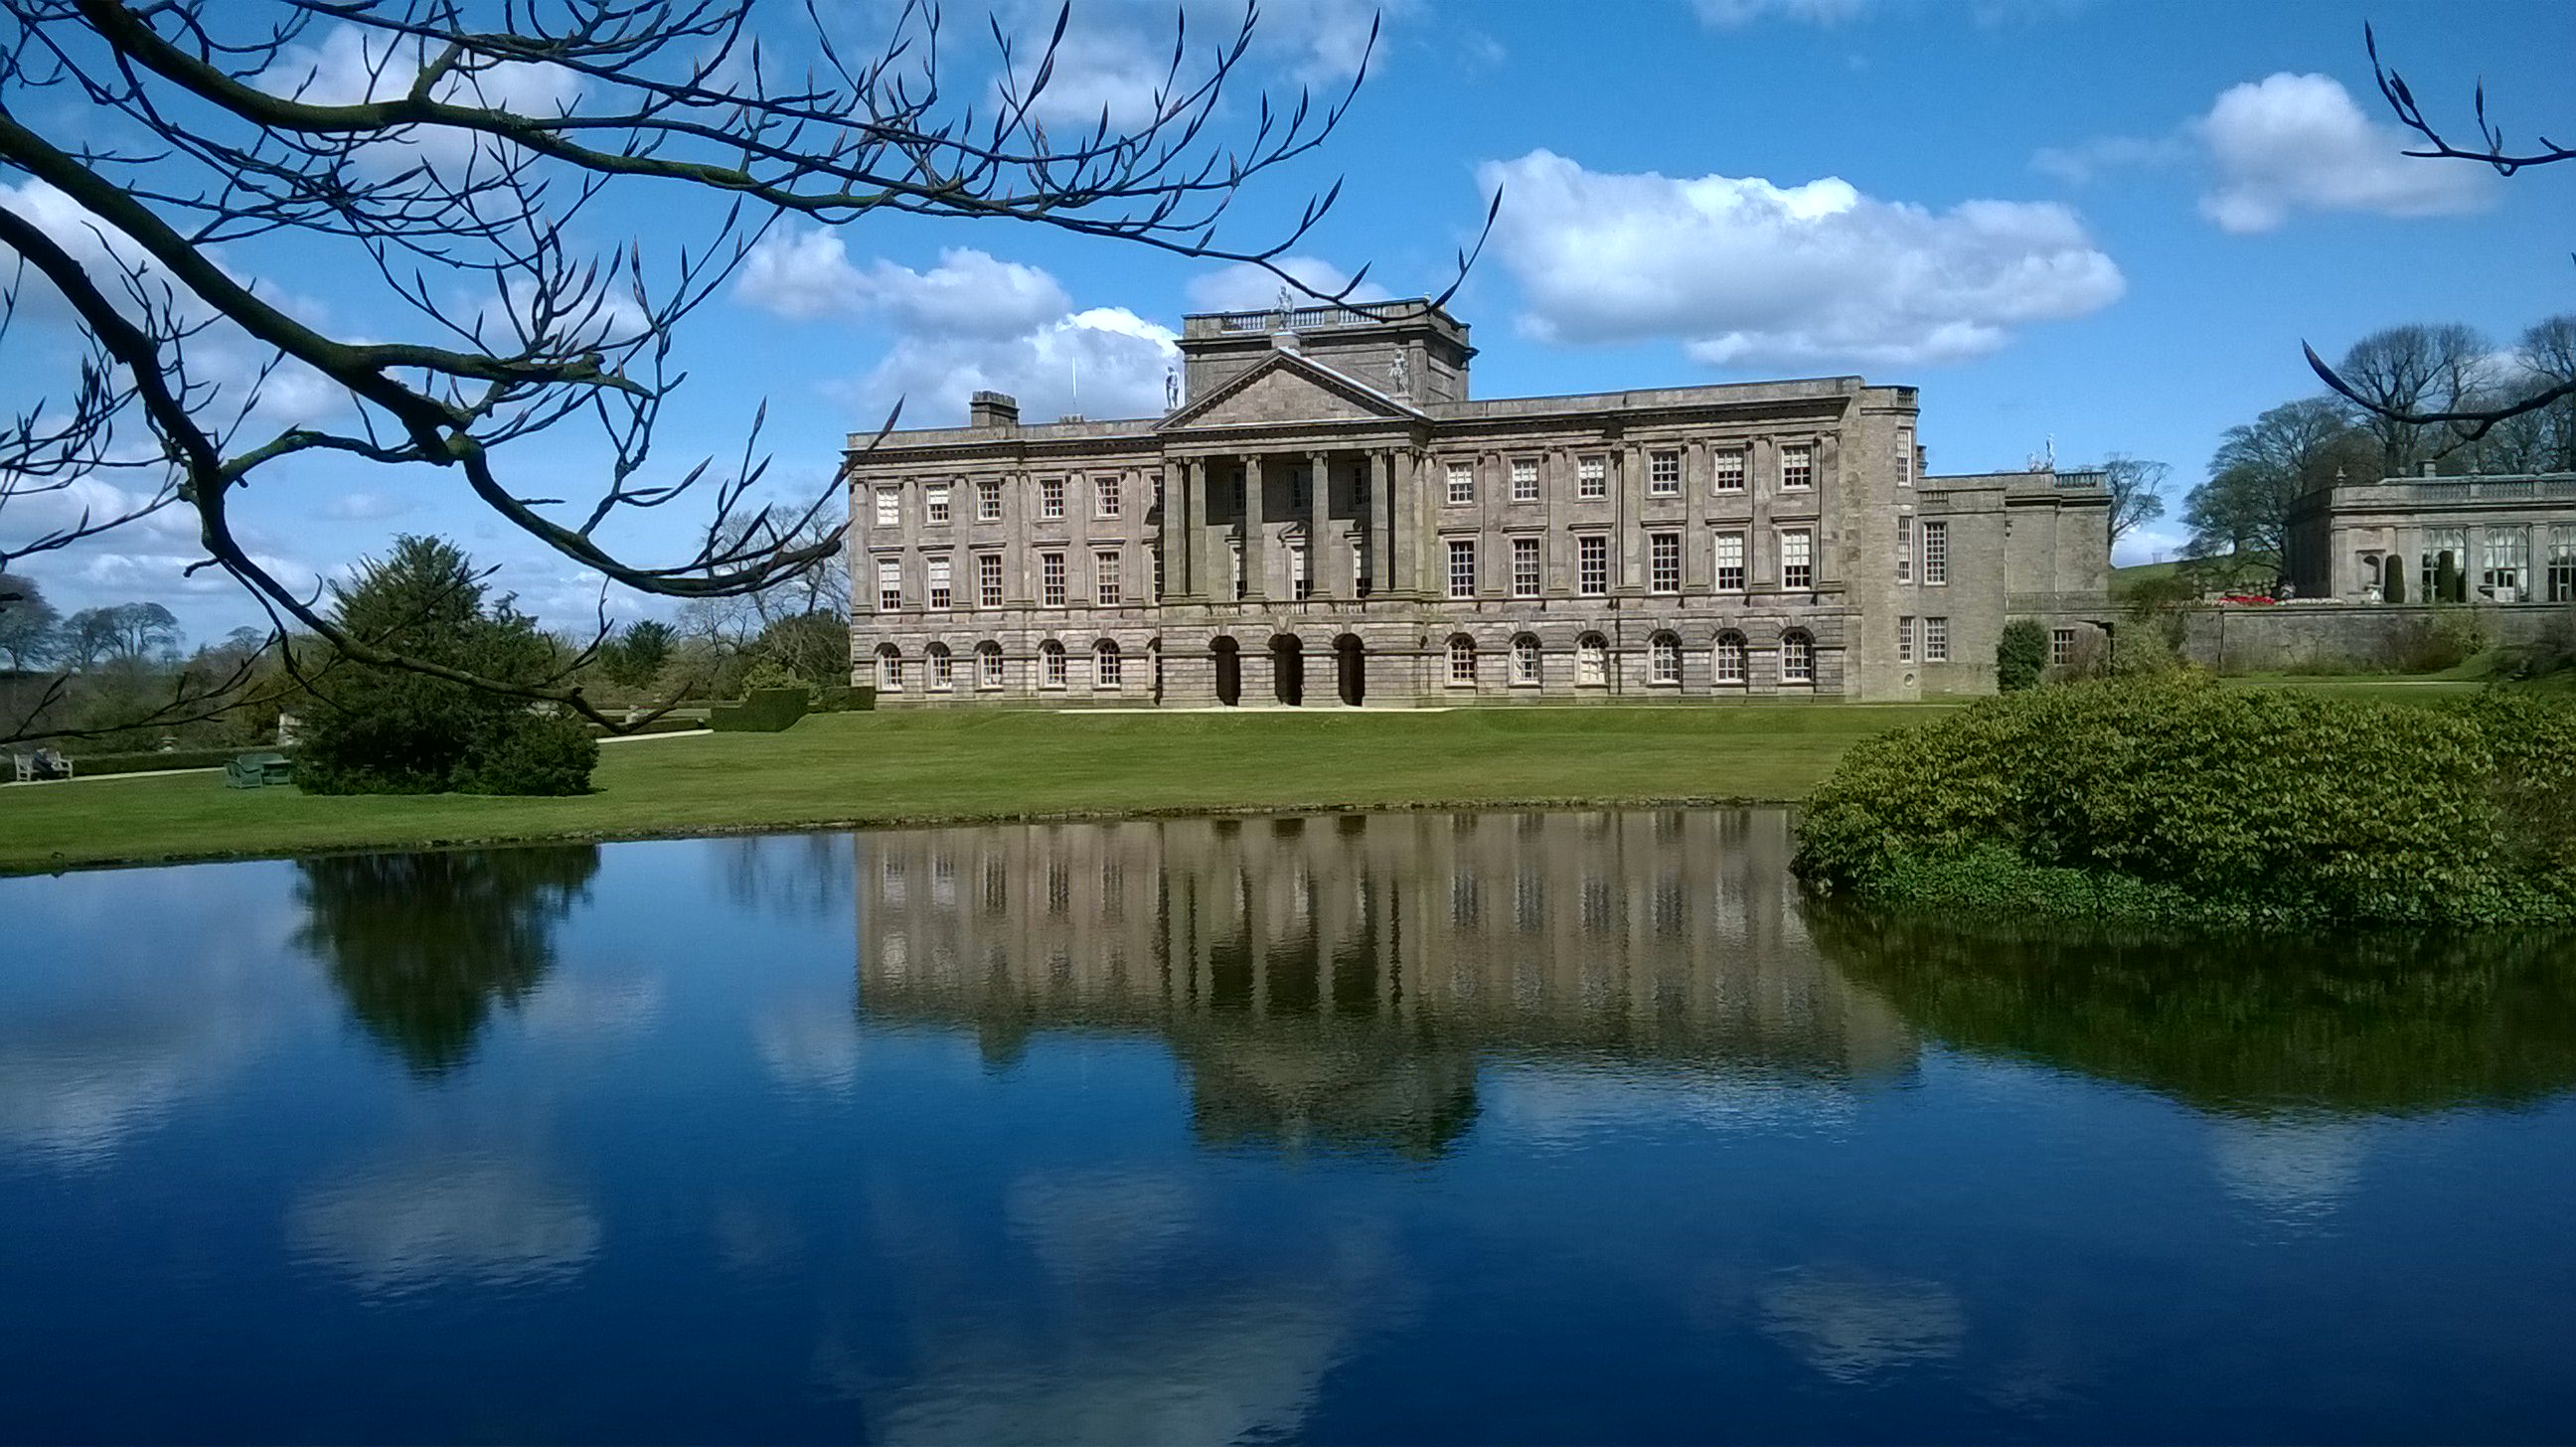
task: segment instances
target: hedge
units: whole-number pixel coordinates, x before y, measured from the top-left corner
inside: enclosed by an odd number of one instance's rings
[[[69,754],[77,778],[165,770],[220,768],[243,754],[277,753],[292,757],[294,749],[258,744],[245,744],[221,748],[202,748],[155,752],[135,752],[89,755]]]
[[[779,732],[789,728],[807,713],[810,694],[801,688],[753,689],[743,702],[718,706],[712,710],[708,726],[717,731]]]
[[[2499,923],[2576,920],[2576,707],[2497,690],[2436,706],[2402,705],[2303,691],[2234,690],[2185,676],[2078,684],[1990,699],[1945,720],[1861,742],[1813,797],[1801,822],[1796,871],[1815,890],[1956,913],[2228,924],[2346,921]]]

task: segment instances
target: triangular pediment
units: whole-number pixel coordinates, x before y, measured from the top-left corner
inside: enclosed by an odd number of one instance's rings
[[[1157,430],[1274,426],[1289,424],[1418,419],[1423,415],[1416,409],[1342,373],[1295,352],[1280,350],[1163,420]]]

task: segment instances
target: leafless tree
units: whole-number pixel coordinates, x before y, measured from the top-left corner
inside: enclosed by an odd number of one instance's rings
[[[993,23],[990,65],[956,79],[936,8],[914,2],[881,32],[854,40],[826,7],[756,10],[750,0],[517,0],[497,8],[450,0],[0,0],[0,174],[23,182],[0,212],[0,332],[34,296],[69,313],[87,352],[68,389],[0,422],[0,507],[99,476],[135,478],[134,504],[58,525],[0,555],[0,566],[176,508],[192,512],[205,561],[245,585],[280,632],[310,632],[340,657],[563,703],[607,725],[571,682],[489,679],[349,634],[240,541],[252,478],[292,458],[332,458],[359,477],[460,487],[515,528],[609,583],[687,600],[757,596],[839,554],[839,528],[817,526],[838,486],[780,507],[762,506],[758,418],[739,455],[667,466],[651,446],[666,403],[682,380],[676,333],[782,216],[843,225],[875,213],[1017,222],[1194,257],[1275,266],[1332,207],[1338,182],[1256,243],[1227,240],[1228,207],[1256,179],[1311,151],[1338,127],[1352,96],[1233,105],[1256,16],[1207,47],[1179,28],[1151,107],[1140,120],[1055,129],[1040,119],[1068,16],[1030,53]],[[222,248],[286,237],[311,264],[372,277],[394,315],[327,327],[225,266]],[[714,197],[726,208],[694,244],[654,255],[640,242],[586,251],[574,223],[611,184]],[[587,428],[598,453],[592,495],[568,500],[511,459],[510,445],[568,423]],[[665,560],[627,557],[608,540],[614,518],[703,497],[694,548]],[[328,399],[319,419],[277,423],[262,405],[287,382]],[[60,197],[78,224],[47,226],[28,196]],[[354,76],[318,59],[330,46],[357,60]]]
[[[2406,473],[2455,449],[2469,434],[2461,424],[2415,420],[2424,414],[2455,414],[2470,406],[2489,386],[2485,365],[2491,349],[2487,339],[2463,323],[2398,325],[2371,333],[2349,348],[2337,369],[2341,391],[2361,404],[2364,425],[2380,443],[2382,469],[2388,476]]]
[[[2482,164],[2509,178],[2525,169],[2576,160],[2576,150],[2541,136],[2530,146],[2510,145],[2501,126],[2489,114],[2483,82],[2475,86],[2472,109],[2477,141],[2461,143],[2429,116],[2400,72],[2382,60],[2373,29],[2365,23],[2365,44],[2380,92],[2399,122],[2421,142],[2403,154],[2425,160]],[[2328,366],[2312,347],[2302,347],[2313,371],[2338,393],[2387,422],[2418,428],[2446,426],[2462,439],[2475,440],[2501,422],[2576,397],[2576,377],[2534,388],[2508,401],[2478,404],[2461,395],[2400,404],[2376,399],[2336,368]]]

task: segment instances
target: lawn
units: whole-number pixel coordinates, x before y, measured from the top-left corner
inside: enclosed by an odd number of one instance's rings
[[[1077,715],[1026,712],[819,714],[780,734],[726,734],[623,743],[604,749],[591,796],[567,799],[305,796],[291,789],[231,791],[214,772],[0,789],[0,871],[23,872],[87,865],[549,838],[629,838],[744,830],[1147,812],[1599,802],[1789,801],[1804,797],[1855,740],[1936,715],[1943,705],[1751,704],[1730,707],[1473,709],[1454,712],[1281,712]]]

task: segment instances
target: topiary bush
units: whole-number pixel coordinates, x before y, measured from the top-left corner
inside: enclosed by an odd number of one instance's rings
[[[1808,804],[1795,870],[1816,890],[1956,912],[2223,924],[2325,921],[2495,922],[2576,920],[2576,707],[2503,694],[2438,705],[2391,704],[2308,692],[2228,689],[2191,674],[2082,683],[1988,700],[1940,722],[1887,734],[1856,746]]]
[[[2050,646],[2048,630],[2034,619],[2016,619],[2007,623],[2001,632],[1997,646],[1997,678],[1999,691],[2013,693],[2034,687],[2040,682],[2048,665]]]

